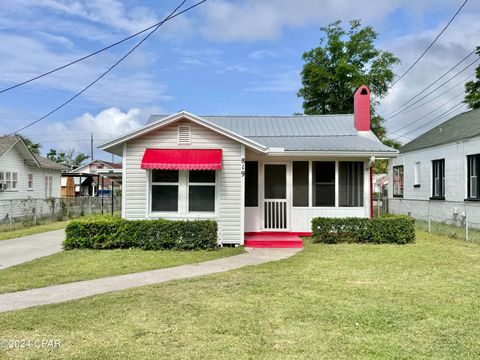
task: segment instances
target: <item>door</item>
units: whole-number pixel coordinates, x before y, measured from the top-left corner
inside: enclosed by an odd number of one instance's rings
[[[263,222],[263,227],[265,230],[276,231],[283,231],[287,230],[289,225],[288,223],[287,188],[287,164],[264,164],[264,181]]]

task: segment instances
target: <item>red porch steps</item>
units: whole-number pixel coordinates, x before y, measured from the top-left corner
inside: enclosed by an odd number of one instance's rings
[[[309,236],[309,233],[278,232],[246,232],[245,235],[245,240],[244,247],[265,248],[303,248],[303,242],[300,236]]]

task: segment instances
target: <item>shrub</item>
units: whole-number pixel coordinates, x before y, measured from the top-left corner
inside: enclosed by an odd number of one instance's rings
[[[388,216],[370,219],[353,217],[349,218],[313,218],[312,223],[313,243],[339,243],[343,242],[348,243],[391,243],[404,244],[414,242],[415,238],[414,219],[408,216],[402,215]]]
[[[63,244],[65,249],[81,248],[90,249],[141,248],[147,250],[174,249],[181,250],[206,249],[214,249],[217,244],[217,222],[210,220],[202,220],[188,221],[180,220],[176,221],[162,219],[154,220],[127,220],[112,216],[87,216],[70,222],[66,229],[66,239]]]

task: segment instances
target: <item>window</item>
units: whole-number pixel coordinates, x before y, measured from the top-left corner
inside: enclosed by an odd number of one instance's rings
[[[432,187],[433,185],[432,199],[444,199],[445,195],[445,159],[441,159],[432,161],[433,178],[433,182]]]
[[[309,207],[309,161],[294,161],[292,171],[293,169],[293,206],[300,207]]]
[[[33,175],[34,174],[30,173],[28,175],[27,185],[27,189],[29,190],[33,190]]]
[[[211,170],[197,170],[195,171],[189,171],[189,203],[188,210],[191,212],[199,211],[204,212],[215,212],[215,171]]]
[[[246,161],[245,166],[245,207],[258,207],[258,161]]]
[[[52,195],[52,189],[53,177],[51,176],[46,176],[44,177],[45,181],[45,197],[51,197]]]
[[[152,192],[151,205],[152,211],[174,212],[178,212],[178,198],[179,176],[179,170],[152,170]]]
[[[11,189],[12,184],[11,181],[12,181],[11,178],[11,172],[5,172],[5,182],[6,188],[7,190]]]
[[[478,181],[478,177],[480,173],[480,154],[475,154],[477,155],[472,155],[467,157],[468,169],[468,199],[480,199],[480,182]]]
[[[17,172],[13,172],[12,175],[12,185],[11,189],[13,190],[17,190],[18,180],[18,174]]]
[[[348,207],[362,207],[364,204],[364,166],[363,162],[339,162],[339,206]]]
[[[335,206],[335,162],[317,162],[313,161],[312,164],[313,175],[312,192],[312,198],[313,206],[317,207],[324,206]]]
[[[403,165],[401,166],[394,166],[393,169],[393,196],[396,197],[403,197],[404,191],[404,169]]]
[[[414,187],[420,187],[421,181],[421,164],[420,162],[416,162],[415,164],[414,171]]]

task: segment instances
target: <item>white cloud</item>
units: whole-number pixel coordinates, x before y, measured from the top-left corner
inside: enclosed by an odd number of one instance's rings
[[[57,122],[46,124],[42,127],[34,127],[26,131],[25,134],[31,137],[33,141],[42,143],[42,153],[47,153],[50,148],[61,149],[65,150],[74,149],[78,152],[84,152],[90,155],[90,134],[94,133],[94,149],[96,157],[100,156],[105,158],[106,154],[97,148],[97,146],[113,138],[139,128],[144,124],[147,118],[152,112],[157,113],[162,113],[161,109],[145,109],[133,108],[125,112],[115,107],[110,107],[96,114],[86,113],[72,120]]]
[[[300,80],[300,70],[296,69],[285,71],[274,74],[269,75],[265,75],[257,81],[251,83],[251,85],[243,90],[250,92],[295,92],[301,87]]]

